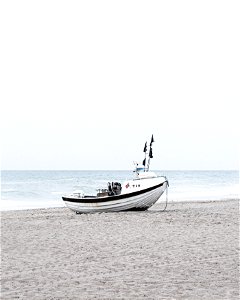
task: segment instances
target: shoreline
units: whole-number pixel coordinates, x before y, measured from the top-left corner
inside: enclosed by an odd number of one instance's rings
[[[100,299],[190,299],[194,300],[207,299],[239,299],[239,200],[213,200],[206,202],[170,202],[166,211],[160,211],[165,202],[158,203],[145,212],[126,212],[85,214],[77,215],[66,207],[9,211],[1,211],[2,271],[2,299]]]

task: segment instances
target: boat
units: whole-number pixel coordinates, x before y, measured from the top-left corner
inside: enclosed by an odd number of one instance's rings
[[[152,134],[149,151],[147,151],[148,146],[146,141],[144,148],[145,157],[142,163],[143,167],[139,167],[138,163],[135,163],[134,177],[133,178],[122,183],[116,182],[108,182],[106,188],[98,189],[96,195],[87,195],[81,190],[74,191],[72,194],[64,196],[62,198],[68,208],[79,214],[84,213],[109,212],[134,211],[143,211],[148,209],[157,202],[169,185],[168,180],[165,176],[158,176],[155,172],[149,171],[150,161],[153,157],[152,148],[152,143],[155,141]],[[148,162],[146,165],[147,154],[148,156]]]

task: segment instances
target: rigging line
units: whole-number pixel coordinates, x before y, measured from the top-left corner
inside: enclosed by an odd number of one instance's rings
[[[168,187],[169,185],[167,180],[166,194],[166,197],[165,206],[163,210],[160,211],[163,212],[167,209],[168,201]]]

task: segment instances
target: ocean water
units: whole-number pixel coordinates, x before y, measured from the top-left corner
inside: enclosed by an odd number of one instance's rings
[[[64,206],[61,196],[67,194],[77,189],[82,190],[87,194],[96,194],[97,188],[106,188],[109,181],[117,181],[122,182],[135,176],[132,171],[1,171],[1,210],[14,210],[34,208],[60,207]],[[239,171],[154,171],[159,175],[163,175],[167,176],[169,183],[168,197],[169,201],[198,201],[232,199],[239,199]],[[159,201],[165,201],[164,194]]]

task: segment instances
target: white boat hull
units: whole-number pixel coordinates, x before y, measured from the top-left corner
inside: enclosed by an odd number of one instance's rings
[[[110,197],[92,198],[76,198],[62,197],[67,207],[76,212],[81,213],[109,212],[113,212],[135,210],[145,210],[152,206],[159,199],[166,189],[168,184],[167,180],[158,184],[144,189],[139,191],[121,194]]]

